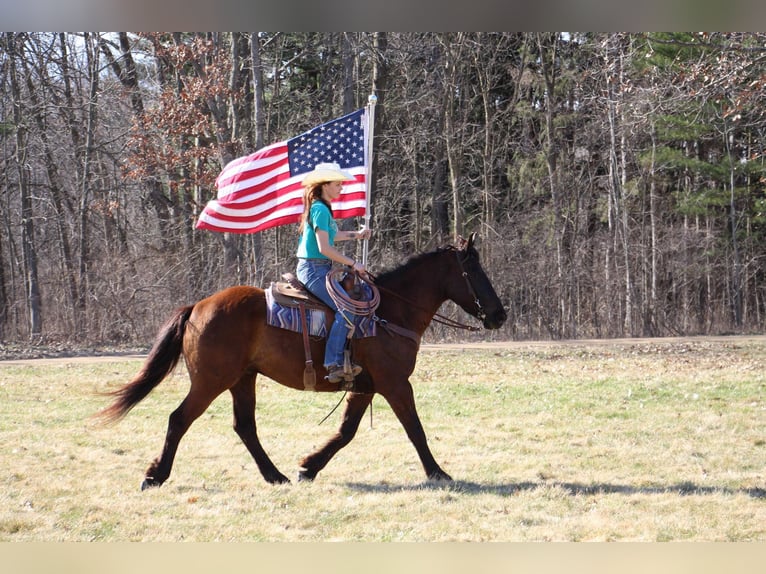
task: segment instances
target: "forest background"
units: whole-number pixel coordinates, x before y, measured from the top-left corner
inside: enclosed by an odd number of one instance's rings
[[[247,236],[194,230],[197,214],[216,194],[214,180],[226,162],[365,106],[369,94],[377,94],[369,267],[375,272],[395,266],[411,255],[449,243],[457,235],[478,234],[483,263],[511,317],[494,339],[563,339],[763,332],[766,318],[766,33],[133,33],[3,33],[0,37],[0,341],[147,344],[168,312],[233,284],[266,285],[295,266],[296,225]],[[451,335],[434,329],[429,336],[441,340]]]

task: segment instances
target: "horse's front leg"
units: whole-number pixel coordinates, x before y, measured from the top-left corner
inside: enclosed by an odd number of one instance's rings
[[[362,416],[371,402],[374,394],[350,393],[346,399],[346,404],[341,424],[335,435],[319,450],[305,457],[300,463],[301,467],[298,473],[298,481],[310,481],[314,479],[320,470],[324,468],[335,454],[352,440],[358,429]]]
[[[412,386],[408,380],[402,384],[393,386],[393,390],[388,391],[383,395],[389,403],[397,417],[402,424],[409,438],[415,447],[428,479],[433,480],[453,480],[436,462],[428,446],[425,433],[416,410]]]

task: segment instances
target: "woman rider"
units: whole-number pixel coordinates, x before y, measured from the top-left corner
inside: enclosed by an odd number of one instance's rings
[[[340,252],[335,246],[335,242],[356,239],[368,239],[371,235],[371,230],[363,228],[356,231],[339,231],[333,216],[331,204],[343,191],[343,182],[355,179],[352,175],[340,169],[337,163],[324,163],[316,165],[314,170],[306,175],[302,183],[304,187],[303,210],[299,226],[301,234],[297,252],[298,262],[296,272],[298,279],[315,295],[332,308],[335,312],[335,318],[327,338],[324,365],[328,372],[327,378],[328,382],[337,383],[344,379],[343,366],[343,352],[350,327],[343,315],[329,295],[326,285],[326,277],[335,262],[351,267],[356,272],[362,274],[366,273],[365,266]],[[352,373],[355,377],[362,369],[357,365],[352,365]]]

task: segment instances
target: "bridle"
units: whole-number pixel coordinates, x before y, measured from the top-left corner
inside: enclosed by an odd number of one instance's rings
[[[483,322],[486,318],[486,314],[471,280],[470,276],[466,270],[465,272],[464,263],[469,259],[469,255],[466,251],[466,255],[465,259],[461,259],[459,250],[455,250],[458,263],[461,273],[465,280],[470,294],[473,298],[477,309],[476,318]]]

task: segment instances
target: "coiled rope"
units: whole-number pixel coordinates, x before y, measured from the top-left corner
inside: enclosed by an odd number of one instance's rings
[[[353,334],[355,327],[354,321],[347,317],[346,313],[356,316],[367,317],[372,317],[380,303],[380,294],[378,289],[374,284],[365,282],[361,278],[357,276],[356,280],[360,281],[370,288],[372,296],[369,300],[355,299],[350,296],[340,283],[348,272],[345,268],[339,267],[331,270],[326,277],[326,285],[330,296],[336,305],[351,329],[349,336]]]

